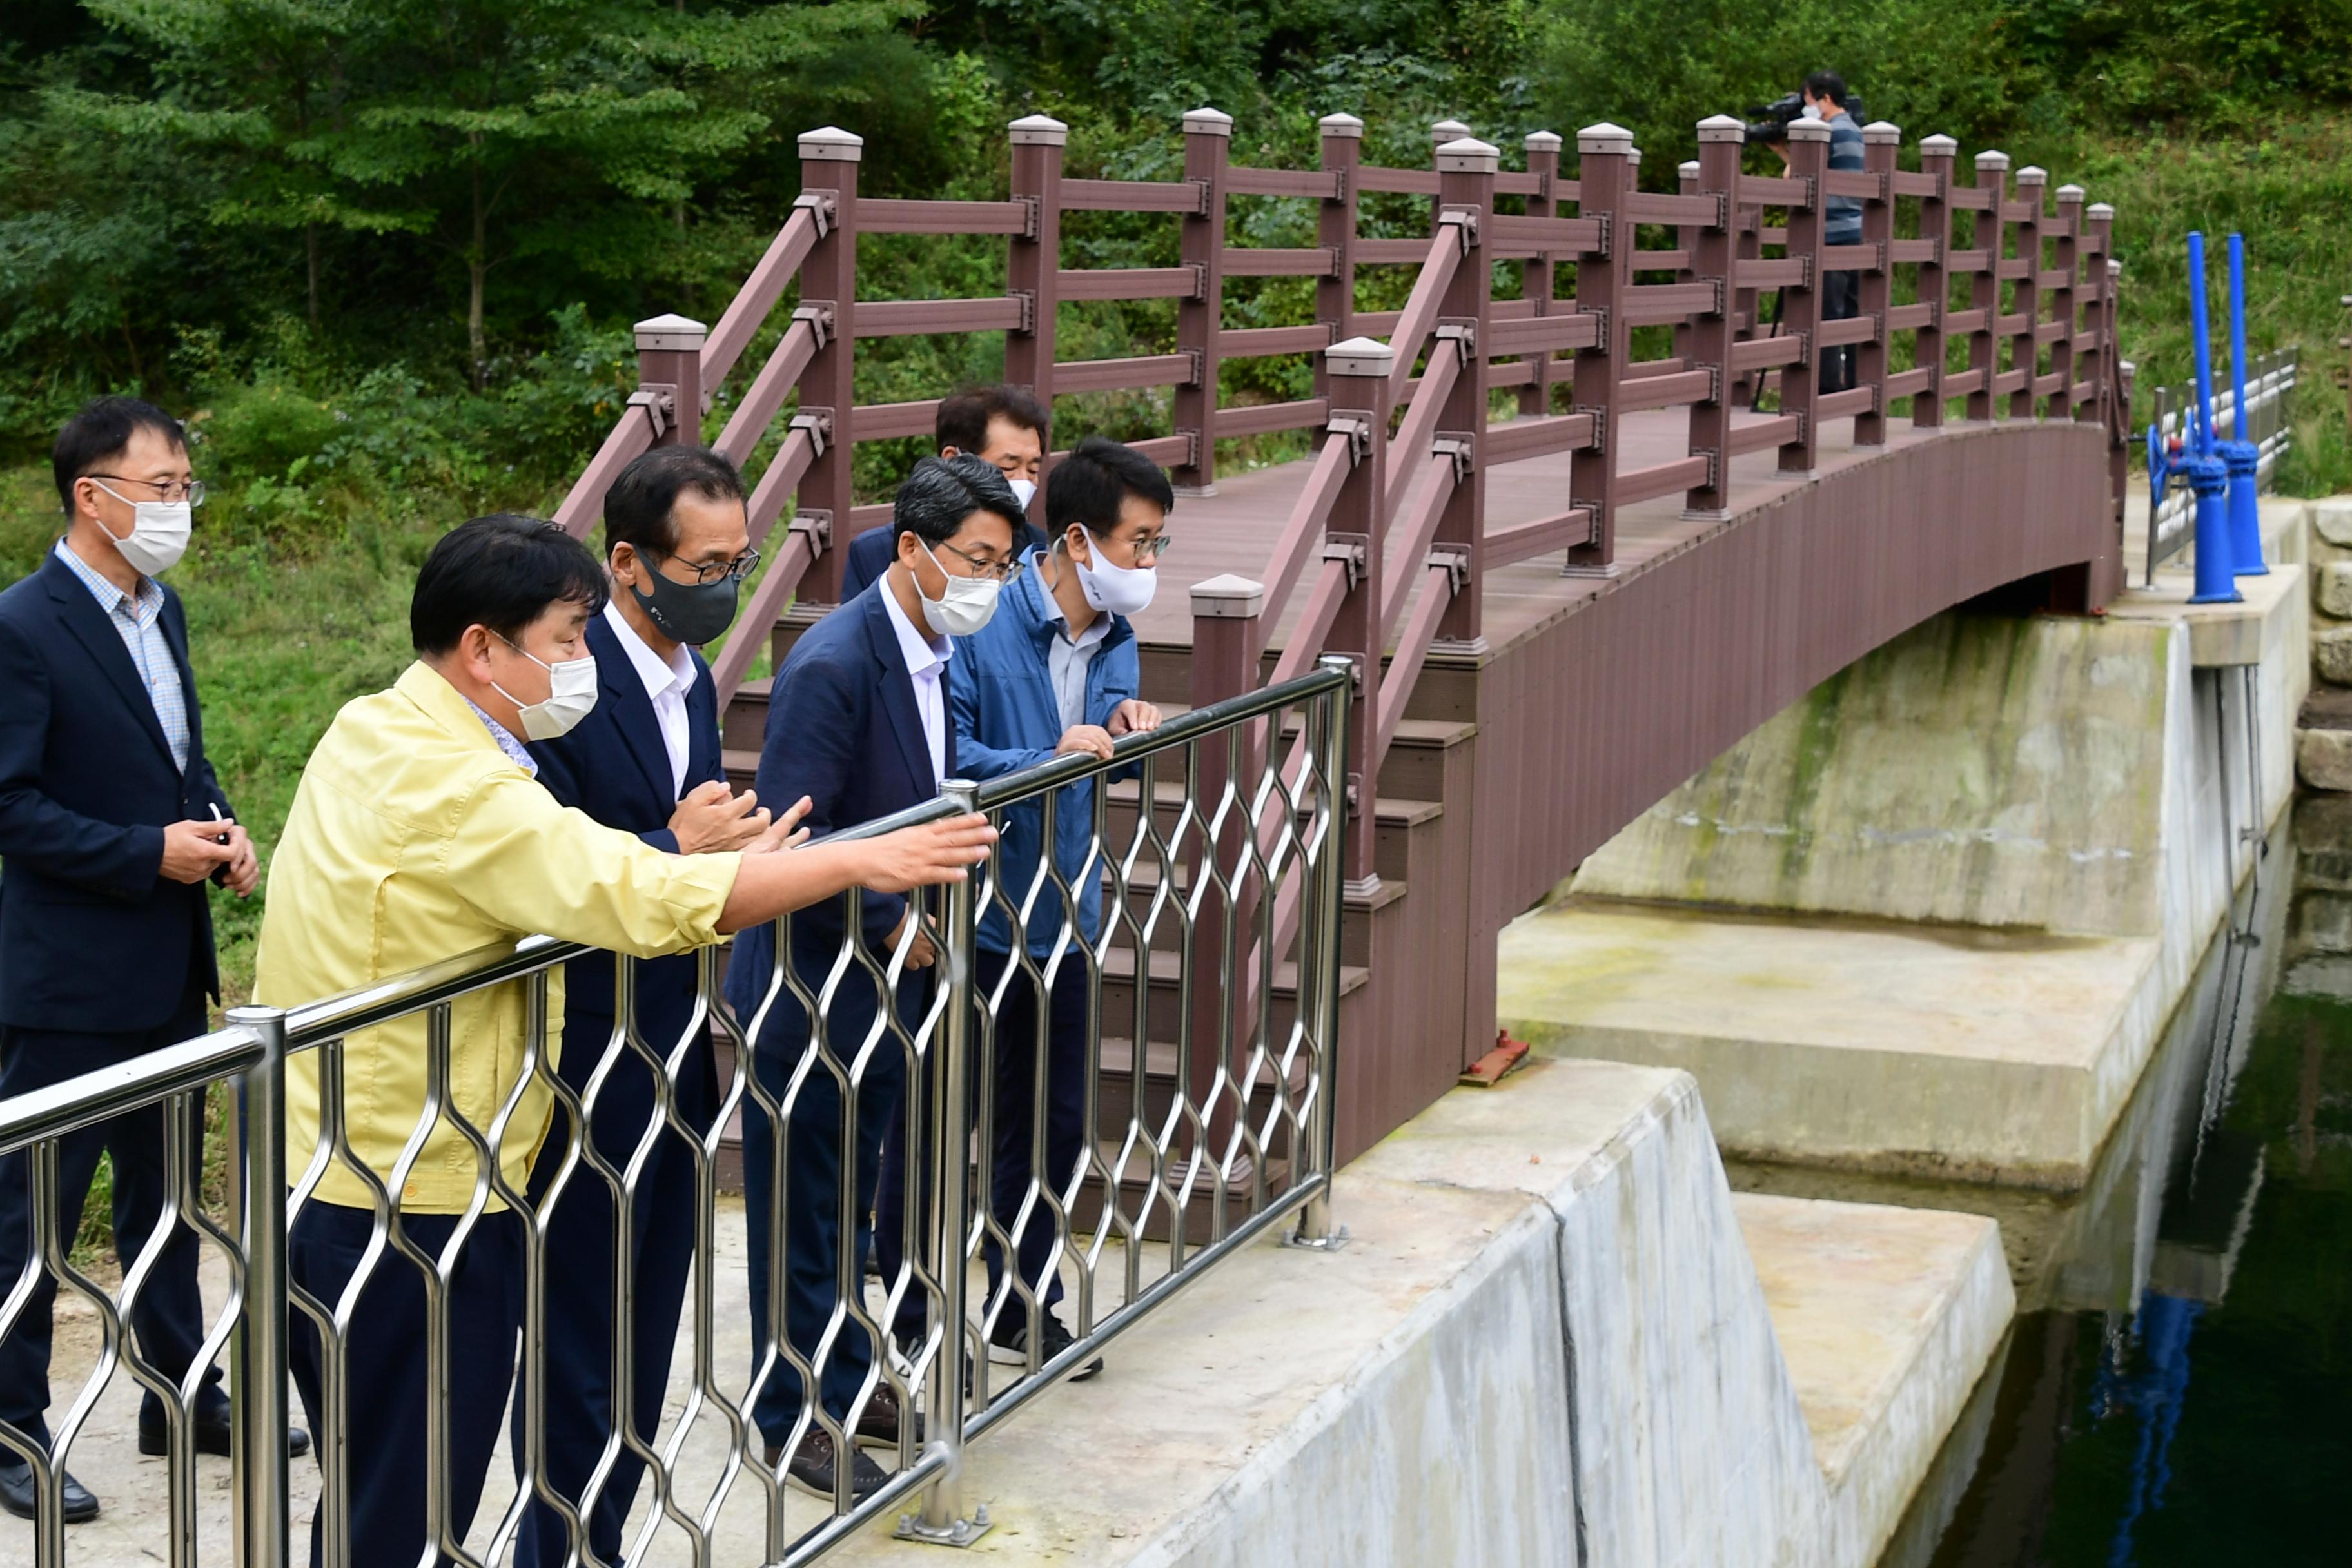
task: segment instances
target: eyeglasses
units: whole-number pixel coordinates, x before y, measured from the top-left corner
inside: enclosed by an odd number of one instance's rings
[[[1097,542],[1097,547],[1125,548],[1138,565],[1156,561],[1167,552],[1171,542],[1171,536],[1165,531],[1158,535],[1128,542],[1122,546],[1111,544],[1108,542]]]
[[[1019,558],[1000,562],[974,556],[950,543],[940,546],[972,568],[975,576],[992,580],[1000,584],[1008,584],[1020,574],[1026,563]]]
[[[745,579],[755,572],[762,558],[760,551],[751,550],[727,562],[695,564],[688,563],[696,575],[696,586],[709,585],[731,577],[738,580]],[[646,553],[657,555],[666,560],[679,559],[667,552],[647,551]]]
[[[184,499],[192,508],[203,505],[206,491],[205,484],[198,479],[185,482],[144,480],[110,474],[87,474],[82,478],[138,485],[156,490],[161,500],[168,503]]]

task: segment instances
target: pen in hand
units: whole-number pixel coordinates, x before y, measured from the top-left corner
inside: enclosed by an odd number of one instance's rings
[[[215,885],[226,887],[229,868],[226,862],[215,867],[209,879]],[[215,821],[226,821],[217,802],[208,803],[212,818]],[[216,836],[215,842],[225,846],[230,842],[229,834],[224,833]]]

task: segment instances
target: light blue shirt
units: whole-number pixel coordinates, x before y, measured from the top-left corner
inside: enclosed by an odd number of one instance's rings
[[[185,772],[191,734],[186,699],[174,656],[159,621],[164,605],[163,589],[150,577],[140,576],[136,595],[128,595],[85,563],[60,539],[55,548],[56,554],[89,591],[121,638],[142,682],[176,766]]]
[[[501,752],[533,778],[537,777],[540,766],[522,742],[478,705],[460,697],[482,722]]]

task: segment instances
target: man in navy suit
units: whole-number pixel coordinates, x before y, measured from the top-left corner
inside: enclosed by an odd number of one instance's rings
[[[1035,396],[1024,389],[1002,384],[965,391],[942,400],[935,417],[935,437],[941,458],[974,454],[1000,471],[1025,515],[1037,491],[1048,423],[1046,411]],[[853,600],[886,572],[898,554],[898,531],[893,527],[876,527],[856,536],[846,551],[842,602]],[[1016,530],[1016,554],[1021,560],[1045,544],[1044,533],[1024,518]]]
[[[206,759],[181,602],[155,578],[181,558],[202,493],[178,422],[147,403],[114,396],[89,404],[62,429],[52,464],[68,529],[37,571],[0,595],[0,1100],[204,1035],[219,984],[205,884],[215,880],[245,898],[258,883],[258,862]],[[101,1152],[111,1155],[116,1249],[126,1269],[167,1216],[163,1110],[152,1106],[60,1139],[55,1233],[70,1245]],[[194,1234],[179,1226],[131,1315],[142,1354],[158,1373],[178,1381],[196,1361],[205,1330]],[[44,1273],[0,1352],[0,1420],[46,1447],[53,1283]],[[0,1158],[0,1289],[15,1284],[34,1243],[27,1153]],[[229,1409],[214,1371],[197,1399],[194,1443],[202,1452],[229,1452]],[[35,1512],[29,1466],[0,1444],[0,1507],[27,1519]],[[162,1403],[148,1392],[139,1415],[141,1452],[164,1453],[167,1431]],[[62,1484],[68,1522],[96,1517],[98,1501],[68,1474]],[[188,1148],[184,1180],[196,1181],[199,1150]],[[193,1126],[205,1124],[198,1089]]]
[[[925,803],[955,771],[947,685],[953,637],[975,632],[992,614],[1000,589],[1020,568],[1013,543],[1022,509],[998,468],[975,456],[922,459],[898,491],[894,509],[895,560],[877,583],[818,622],[796,644],[774,679],[756,787],[762,799],[811,802],[805,823],[818,836]],[[793,991],[775,976],[772,927],[741,932],[727,979],[727,1001],[754,1035],[753,1071],[787,1110],[782,1173],[790,1211],[778,1213],[775,1131],[757,1100],[746,1100],[743,1140],[754,1374],[767,1356],[770,1289],[779,1291],[786,1340],[812,1363],[837,1302],[843,1247],[851,1246],[851,1279],[868,1240],[863,1216],[853,1238],[839,1236],[840,1184],[845,1167],[855,1172],[854,1214],[872,1214],[884,1131],[900,1112],[906,1064],[899,1040],[886,1033],[857,1074],[854,1147],[843,1148],[841,1084],[877,1021],[880,1001],[867,971],[854,963],[834,982],[848,919],[847,897],[803,909],[790,921],[791,969],[813,995],[833,985],[821,1047]],[[845,1424],[874,1359],[872,1338],[853,1317],[838,1331],[816,1369],[820,1405],[835,1424]],[[902,949],[908,971],[929,966],[935,956],[907,899],[863,893],[862,937],[879,965]],[[805,1399],[800,1375],[780,1351],[752,1400],[772,1467],[782,1458]],[[853,1496],[870,1496],[887,1478],[854,1443],[897,1446],[902,1416],[887,1381],[856,1410],[849,1463]],[[834,1442],[822,1424],[814,1422],[785,1461],[790,1480],[830,1500],[837,1472]],[[921,1016],[924,980],[902,978],[893,1007],[909,1035]],[[897,1276],[901,1237],[891,1230],[873,1237],[887,1277]],[[771,1250],[780,1229],[783,1257],[774,1268]],[[807,1072],[795,1091],[790,1082],[806,1058]]]
[[[519,1481],[534,1384],[543,1403],[547,1480],[587,1520],[586,1544],[604,1562],[619,1561],[623,1529],[645,1464],[625,1445],[593,1500],[583,1494],[625,1410],[636,1435],[650,1445],[658,1428],[693,1251],[697,1216],[694,1149],[667,1123],[648,1053],[676,1064],[671,1104],[686,1123],[707,1134],[720,1098],[706,1027],[693,1029],[698,963],[694,954],[640,962],[635,974],[637,1046],[615,1039],[615,959],[605,952],[567,965],[560,1077],[585,1100],[602,1063],[612,1062],[588,1107],[589,1142],[615,1171],[626,1172],[649,1128],[661,1130],[632,1190],[628,1310],[633,1375],[625,1404],[613,1384],[614,1190],[583,1154],[546,1212],[544,1375],[526,1359],[512,1423]],[[733,619],[740,585],[760,559],[749,547],[743,484],[726,457],[700,447],[664,447],[635,459],[615,479],[603,504],[612,596],[585,629],[598,671],[598,700],[585,719],[563,736],[530,744],[542,783],[558,800],[668,853],[741,850],[767,830],[771,815],[750,792],[735,796],[724,781],[715,683],[697,647],[716,638]],[[517,1558],[522,1568],[564,1563],[573,1545],[559,1511],[539,1500],[523,1519]],[[571,1119],[560,1109],[533,1172],[531,1198],[545,1205],[570,1148]]]

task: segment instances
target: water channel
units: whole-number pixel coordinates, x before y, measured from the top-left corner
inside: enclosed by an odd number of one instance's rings
[[[2352,798],[2302,798],[2270,837],[2259,872],[2210,949],[2085,1190],[2063,1197],[1735,1165],[1739,1187],[1986,1212],[2000,1221],[2019,1297],[2017,1320],[1880,1562],[1880,1568],[2141,1568],[2226,1563],[2284,1566],[2352,1562],[2340,1515],[2352,1483]]]

